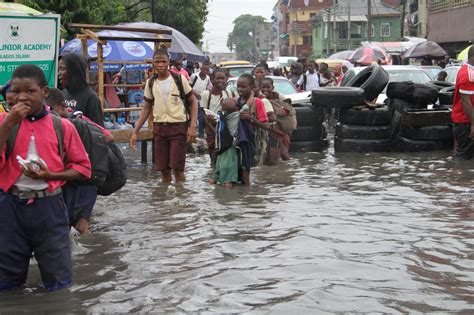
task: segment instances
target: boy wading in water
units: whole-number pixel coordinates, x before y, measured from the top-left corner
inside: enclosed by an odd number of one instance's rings
[[[239,133],[240,142],[241,141],[246,144],[241,145],[242,162],[241,177],[241,182],[246,185],[250,185],[250,169],[254,161],[254,156],[258,148],[256,148],[256,138],[255,136],[258,129],[268,129],[268,117],[263,102],[254,96],[255,80],[253,76],[249,74],[242,74],[237,81],[237,91],[239,95],[237,102],[237,109],[240,111],[246,104],[249,108],[249,112],[244,111],[240,113],[240,118],[243,123],[241,124],[242,129]],[[247,142],[242,138],[246,138]]]
[[[45,107],[44,100],[49,94],[48,84],[42,70],[35,65],[22,65],[15,70],[12,77],[9,99],[12,105],[10,113],[0,113],[0,179],[0,291],[19,287],[26,281],[30,259],[33,252],[38,264],[45,288],[51,291],[58,290],[71,284],[72,280],[71,255],[69,244],[69,230],[68,215],[61,188],[67,181],[91,177],[91,165],[84,147],[75,128],[69,121],[52,116]],[[61,143],[54,128],[59,124],[63,131],[63,138]]]
[[[153,66],[156,71],[156,79],[152,78],[148,79],[145,88],[144,94],[145,104],[140,117],[137,122],[130,140],[131,149],[136,150],[136,143],[139,131],[153,110],[154,124],[153,129],[155,149],[155,170],[162,172],[162,182],[169,183],[172,179],[172,171],[174,174],[176,182],[184,181],[185,177],[184,173],[186,154],[186,142],[191,143],[195,141],[196,137],[197,115],[197,101],[187,80],[178,74],[176,80],[169,70],[169,57],[167,51],[163,49],[159,49],[155,51],[153,58]],[[184,101],[180,96],[180,87],[177,85],[180,84],[187,100],[190,104],[189,113],[189,118],[186,110]],[[152,83],[150,87],[150,79]]]
[[[219,68],[212,73],[211,77],[212,87],[211,91],[208,90],[203,92],[201,95],[201,108],[206,109],[214,113],[216,113],[221,110],[221,101],[231,97],[231,93],[226,90],[227,83],[227,78],[224,71]],[[208,147],[208,151],[211,161],[211,165],[215,165],[216,160],[215,147],[215,126],[216,124],[213,116],[208,115],[204,115],[204,122],[205,128],[206,140]]]

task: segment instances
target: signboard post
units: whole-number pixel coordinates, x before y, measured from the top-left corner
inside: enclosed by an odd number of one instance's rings
[[[38,15],[34,15],[7,13],[0,13],[0,85],[4,84],[10,80],[12,74],[17,67],[24,64],[35,64],[43,70],[50,87],[55,87],[57,80],[57,65],[60,35],[59,31],[60,25],[60,15],[50,14]]]

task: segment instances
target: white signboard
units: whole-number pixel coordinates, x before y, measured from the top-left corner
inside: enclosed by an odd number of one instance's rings
[[[17,67],[24,64],[35,64],[44,71],[50,87],[56,86],[57,76],[57,61],[60,36],[59,38],[60,15],[47,14],[43,15],[31,15],[7,13],[0,13],[0,85],[4,84],[10,80],[12,74]]]

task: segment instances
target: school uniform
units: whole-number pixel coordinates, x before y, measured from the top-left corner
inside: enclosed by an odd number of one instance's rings
[[[59,289],[70,284],[72,280],[71,255],[69,245],[69,233],[68,214],[63,198],[61,188],[66,182],[58,180],[47,181],[41,180],[34,180],[23,175],[22,169],[16,158],[19,154],[24,160],[35,154],[42,159],[49,169],[53,172],[60,172],[66,169],[74,169],[86,178],[91,176],[91,165],[83,145],[73,125],[68,120],[62,120],[64,157],[59,152],[59,146],[51,115],[45,108],[40,115],[33,117],[28,117],[21,122],[13,151],[7,160],[6,153],[6,145],[2,150],[0,158],[0,212],[0,290],[6,290],[21,286],[26,281],[30,257],[33,252],[38,263],[45,288],[51,291]],[[0,113],[0,125],[5,119],[7,113]]]
[[[179,89],[171,73],[166,80],[161,80],[157,79],[153,81],[153,85],[151,89],[147,80],[144,92],[144,97],[149,101],[153,103],[153,110],[154,124],[153,128],[155,149],[155,170],[160,171],[166,171],[171,170],[184,171],[186,154],[187,140],[187,131],[188,125],[186,111],[183,101],[180,97]],[[188,82],[181,77],[184,93],[187,97],[192,93],[192,89]]]

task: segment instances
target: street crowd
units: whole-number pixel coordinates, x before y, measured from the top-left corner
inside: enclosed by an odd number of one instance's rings
[[[82,55],[68,54],[59,59],[59,79],[63,90],[49,88],[43,71],[35,65],[20,65],[13,74],[10,83],[1,90],[10,112],[0,114],[0,178],[0,291],[21,287],[26,281],[30,259],[33,254],[38,262],[45,288],[54,291],[69,286],[72,281],[72,267],[69,243],[69,230],[71,225],[84,234],[88,233],[89,218],[97,198],[97,189],[90,181],[93,167],[81,138],[73,125],[67,118],[73,115],[87,121],[100,129],[107,141],[113,141],[110,132],[103,128],[104,120],[99,99],[86,80],[86,63]],[[258,64],[251,74],[243,74],[237,80],[237,93],[227,88],[228,72],[206,63],[199,65],[199,71],[188,73],[183,66],[183,60],[174,61],[172,66],[166,49],[157,49],[153,56],[153,66],[144,87],[144,106],[130,138],[130,147],[136,150],[138,133],[152,113],[155,157],[154,168],[160,172],[164,183],[185,181],[186,145],[195,141],[199,133],[205,136],[214,175],[209,182],[231,188],[237,184],[249,185],[251,168],[262,164],[275,165],[281,160],[288,160],[291,133],[297,126],[295,111],[286,97],[276,92],[265,62]],[[474,93],[474,48],[470,48],[467,62],[461,69],[456,84],[453,113],[454,135],[458,143],[458,149],[467,159],[474,154],[474,112],[472,108]],[[332,73],[327,65],[308,60],[303,63],[297,63],[288,70],[276,69],[272,75],[285,75],[301,90],[311,91],[319,86],[337,86],[351,65],[343,64]]]

